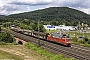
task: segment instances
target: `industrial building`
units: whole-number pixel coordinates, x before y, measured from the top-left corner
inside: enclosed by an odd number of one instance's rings
[[[77,26],[69,26],[61,25],[57,26],[47,25],[43,25],[46,30],[76,30],[77,28]]]

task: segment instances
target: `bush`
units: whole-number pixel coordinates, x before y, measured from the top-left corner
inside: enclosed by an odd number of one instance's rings
[[[88,44],[90,44],[90,38],[88,41]]]
[[[90,44],[86,43],[82,46],[86,47],[90,47]]]
[[[88,38],[84,38],[85,42],[88,42]]]
[[[77,42],[84,44],[85,44],[85,41],[83,40],[81,40]]]
[[[71,40],[71,41],[76,42],[79,40],[75,37],[74,36]]]
[[[13,38],[9,33],[1,32],[0,35],[0,42],[12,43],[14,41]]]

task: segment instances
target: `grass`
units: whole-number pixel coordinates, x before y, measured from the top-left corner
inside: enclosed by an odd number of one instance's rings
[[[18,45],[15,41],[11,43],[1,42],[0,41],[0,45]]]
[[[8,53],[0,50],[0,60],[24,60],[18,56],[11,54]]]
[[[3,50],[8,52],[8,50],[10,54],[14,54],[20,56],[18,57],[22,58],[22,60],[26,59],[31,60],[48,60],[48,58],[39,54],[34,51],[27,48],[26,46],[22,45],[0,45],[0,48],[4,49]],[[25,57],[28,56],[28,58]],[[21,59],[16,59],[19,60]]]
[[[59,32],[59,30],[48,30],[45,32],[50,33],[55,32]]]
[[[52,53],[49,52],[49,51],[41,49],[41,48],[34,45],[30,43],[26,43],[28,44],[25,44],[25,46],[32,50],[36,51],[38,53],[43,56],[45,56],[50,60],[75,60],[72,58],[66,58],[60,54],[56,55]]]

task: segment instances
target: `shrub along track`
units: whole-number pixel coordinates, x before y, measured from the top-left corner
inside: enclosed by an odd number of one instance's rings
[[[71,46],[73,47],[66,47],[59,44],[55,43],[52,42],[52,43],[45,40],[41,40],[40,38],[40,42],[41,46],[39,47],[49,50],[51,52],[55,53],[56,54],[60,54],[61,53],[68,56],[73,57],[78,60],[90,60],[90,50],[86,48],[74,45]],[[16,37],[17,37],[24,40],[28,42],[32,42],[34,44],[38,46],[38,39],[37,38],[33,38],[33,37],[22,34],[15,32],[10,30],[9,33],[10,33]]]

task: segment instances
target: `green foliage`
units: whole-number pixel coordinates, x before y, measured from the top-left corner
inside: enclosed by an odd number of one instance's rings
[[[48,24],[50,21],[50,24],[57,25],[59,25],[65,23],[67,25],[77,25],[78,21],[82,21],[81,22],[90,24],[89,21],[90,23],[89,19],[90,21],[90,15],[87,14],[77,10],[71,8],[65,7],[49,7],[51,8],[41,9],[43,10],[38,10],[30,12],[22,13],[18,14],[10,15],[7,17],[16,18],[28,19],[36,21],[38,20],[47,21]],[[24,22],[26,22],[25,20]]]
[[[88,44],[90,44],[90,39],[88,39]]]
[[[31,20],[25,19],[21,21],[23,22],[22,23],[29,25],[33,22],[29,21]]]
[[[76,42],[79,40],[75,37],[72,37],[71,41]]]
[[[40,24],[40,32],[46,32],[46,30],[42,24]]]
[[[32,30],[37,31],[38,31],[38,23],[34,23],[32,26]],[[41,23],[40,25],[39,23],[39,31],[42,32],[46,32],[46,30]]]
[[[79,20],[81,23],[86,23],[90,25],[89,21],[90,23],[90,15],[87,14],[77,10],[67,7],[49,7],[51,8],[41,9],[43,10],[38,10],[30,12],[23,13],[10,15],[8,16],[1,16],[0,21],[0,22],[4,23],[7,22],[11,21],[9,22],[14,22],[14,21],[18,23],[18,22],[14,20],[17,20],[22,21],[22,23],[29,25],[33,24],[30,22],[33,21],[37,22],[38,20],[43,21],[44,21],[43,24],[59,25],[60,25],[64,23],[66,25],[72,25],[76,26]]]
[[[0,34],[1,32],[1,25],[0,27]]]
[[[15,23],[18,25],[16,27],[18,28],[30,30],[38,31],[38,23],[34,21],[31,21],[27,19],[23,19],[25,20],[19,21],[18,20],[19,24]],[[40,22],[39,27],[39,31],[42,32],[46,32],[46,30],[43,26],[42,22]]]
[[[13,38],[9,33],[1,32],[0,35],[0,42],[12,43],[13,42]]]
[[[85,47],[90,47],[90,44],[86,43],[82,45]]]
[[[1,42],[0,40],[0,45],[8,45],[4,42]]]
[[[84,41],[87,42],[88,42],[88,38],[84,38]]]
[[[90,38],[90,33],[85,33],[81,32],[79,33],[76,31],[68,31],[70,32],[66,32],[66,34],[70,34],[70,36],[71,40],[70,38],[71,44],[75,44],[80,45],[87,47],[90,47],[90,40],[89,36]],[[78,38],[81,37],[83,38]]]
[[[0,22],[4,23],[7,22],[11,21],[12,23],[13,19],[5,16],[1,17],[0,18]]]
[[[39,24],[35,23],[32,25],[32,29],[36,31],[38,31],[38,25]]]
[[[85,44],[85,41],[83,40],[81,40],[77,42],[84,44]]]
[[[41,48],[34,45],[30,43],[27,43],[25,46],[33,50],[42,55],[47,57],[48,58],[50,59],[48,60],[75,60],[71,58],[66,58],[59,54],[60,55],[55,55],[49,52],[50,51],[42,50]]]
[[[47,33],[58,32],[60,31],[58,30],[46,30]]]
[[[21,30],[22,29],[32,30],[32,27],[28,25],[22,23],[20,26]]]

